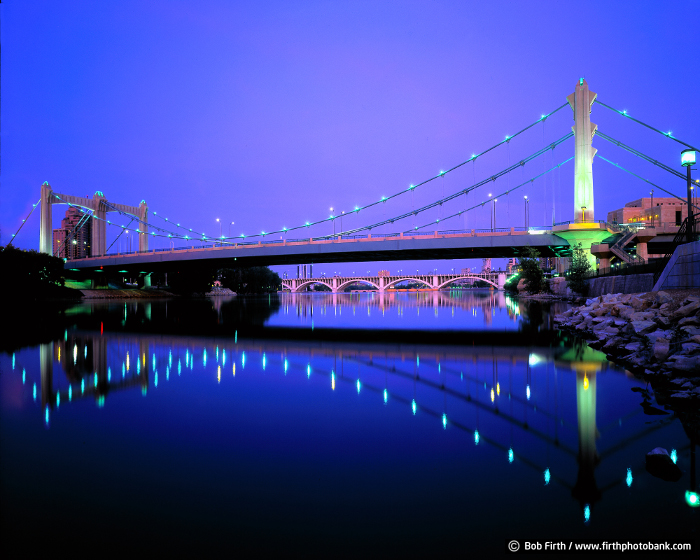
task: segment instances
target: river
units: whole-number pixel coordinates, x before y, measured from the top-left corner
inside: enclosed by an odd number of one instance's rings
[[[690,443],[680,417],[671,411],[641,407],[644,384],[581,341],[554,330],[552,318],[568,304],[521,301],[488,289],[438,292],[295,294],[191,300],[87,302],[62,306],[37,319],[37,331],[15,334],[0,356],[0,417],[3,551],[35,552],[134,550],[180,551],[191,548],[225,554],[304,551],[337,554],[436,554],[505,551],[508,541],[690,541],[696,537],[697,511],[686,505],[684,495],[690,484]],[[680,482],[663,482],[644,471],[645,453],[658,446],[673,451],[684,474]]]

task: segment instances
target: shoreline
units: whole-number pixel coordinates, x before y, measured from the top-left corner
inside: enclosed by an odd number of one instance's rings
[[[554,317],[556,328],[570,332],[586,340],[589,346],[606,354],[607,359],[654,383],[662,393],[662,401],[673,401],[674,406],[685,403],[697,408],[700,403],[700,289],[681,289],[633,294],[608,294],[586,300],[584,305],[571,309]]]

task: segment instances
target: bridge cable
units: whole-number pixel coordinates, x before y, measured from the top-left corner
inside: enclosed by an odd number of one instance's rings
[[[659,189],[664,192],[681,201],[685,203],[686,199],[682,198],[675,194],[638,175],[633,172],[626,169],[620,165],[611,161],[600,155],[597,155],[597,157],[608,163],[629,174],[638,178],[654,187]],[[699,207],[691,202],[691,206],[695,207],[696,209],[700,210],[700,207]]]
[[[653,164],[683,180],[684,182],[687,181],[687,176],[684,174],[656,160],[650,156],[648,156],[637,150],[628,146],[621,142],[597,130],[596,136],[599,136],[605,140],[626,150],[640,158]]]
[[[484,155],[506,143],[530,129],[567,106],[568,102],[558,107],[549,113],[541,116],[541,118],[512,135],[507,136],[504,140],[485,150],[477,154],[473,154],[469,159],[419,183],[410,185],[407,189],[400,191],[389,196],[382,196],[379,201],[372,202],[360,207],[358,206],[346,214],[358,213],[362,210],[366,209],[400,196],[447,174]],[[279,230],[257,234],[218,238],[214,237],[207,238],[205,234],[201,234],[204,240],[213,240],[230,243],[230,240],[240,238],[244,239],[249,238],[262,237],[280,233],[285,234],[290,231],[306,228],[334,220],[335,216],[334,216],[312,222],[308,222],[302,225],[290,228],[283,228]],[[178,228],[186,230],[188,229],[177,224]],[[189,229],[190,232],[197,233],[191,229]],[[167,221],[170,221],[166,218],[161,218]],[[158,215],[154,211],[153,215]]]
[[[465,193],[490,183],[508,173],[545,153],[551,146],[546,146],[515,164],[473,185],[446,197],[423,206],[411,213],[406,213],[389,219],[388,222],[391,223],[407,218],[412,214],[416,215],[443,203],[459,197]],[[341,234],[351,234],[372,229],[384,224],[386,222],[377,222],[377,223],[341,232]],[[573,137],[574,132],[570,132],[565,135],[552,144],[557,145]],[[440,219],[421,226],[415,226],[414,229],[419,229],[435,223],[439,223]],[[330,236],[319,236],[318,239],[326,239]],[[446,219],[462,214],[458,213],[447,217]],[[473,207],[483,206],[485,203],[480,203]],[[537,176],[536,178],[552,170],[550,170]],[[523,186],[522,184],[510,190]]]
[[[533,182],[537,179],[544,176],[574,159],[573,156],[555,166],[510,189],[511,190],[495,195],[494,198],[501,196]],[[471,207],[465,209],[446,217],[445,219],[449,219],[460,215],[465,212],[482,207],[489,201],[485,200]],[[427,227],[436,223],[436,220],[417,227],[414,229],[420,229]]]
[[[671,132],[666,133],[656,128],[630,116],[625,110],[621,111],[615,109],[596,99],[595,103],[599,104],[608,109],[633,121],[658,133],[665,137],[669,138],[687,147],[700,152],[700,149],[696,148],[689,144],[684,142],[677,138],[672,135]]]
[[[16,232],[12,235],[10,240],[7,244],[5,248],[9,247],[13,244],[14,239],[18,234],[21,229],[22,229],[26,222],[34,211],[41,201],[41,199],[36,203],[34,204],[32,209],[29,213],[26,218],[22,220],[22,224],[21,224]]]

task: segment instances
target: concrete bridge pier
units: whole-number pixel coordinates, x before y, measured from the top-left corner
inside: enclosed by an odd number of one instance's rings
[[[503,273],[499,273],[497,278],[498,290],[499,290],[503,291],[506,281],[506,275]]]

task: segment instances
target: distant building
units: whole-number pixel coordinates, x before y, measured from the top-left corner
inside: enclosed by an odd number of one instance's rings
[[[481,272],[484,273],[490,273],[492,269],[492,265],[491,258],[485,258],[483,259],[482,260],[482,268]]]
[[[75,207],[70,206],[66,212],[64,217],[61,222],[61,227],[53,230],[53,255],[63,258],[76,259],[91,257],[92,230],[92,219]]]
[[[387,270],[381,270],[378,272],[378,276],[381,277],[386,277],[390,276],[390,272]]]
[[[511,257],[508,261],[506,271],[509,275],[519,270],[519,265],[516,259]]]
[[[624,207],[607,213],[607,221],[611,223],[628,224],[643,223],[648,226],[651,225],[659,226],[663,224],[668,225],[680,225],[687,214],[686,208],[687,203],[675,198],[646,197],[626,203]]]
[[[540,257],[539,260],[538,258],[539,262],[540,269],[547,271],[551,270],[555,268],[555,258],[553,257]]]
[[[471,273],[471,269],[470,267],[468,268],[462,268],[461,273],[463,275],[467,275]]]

